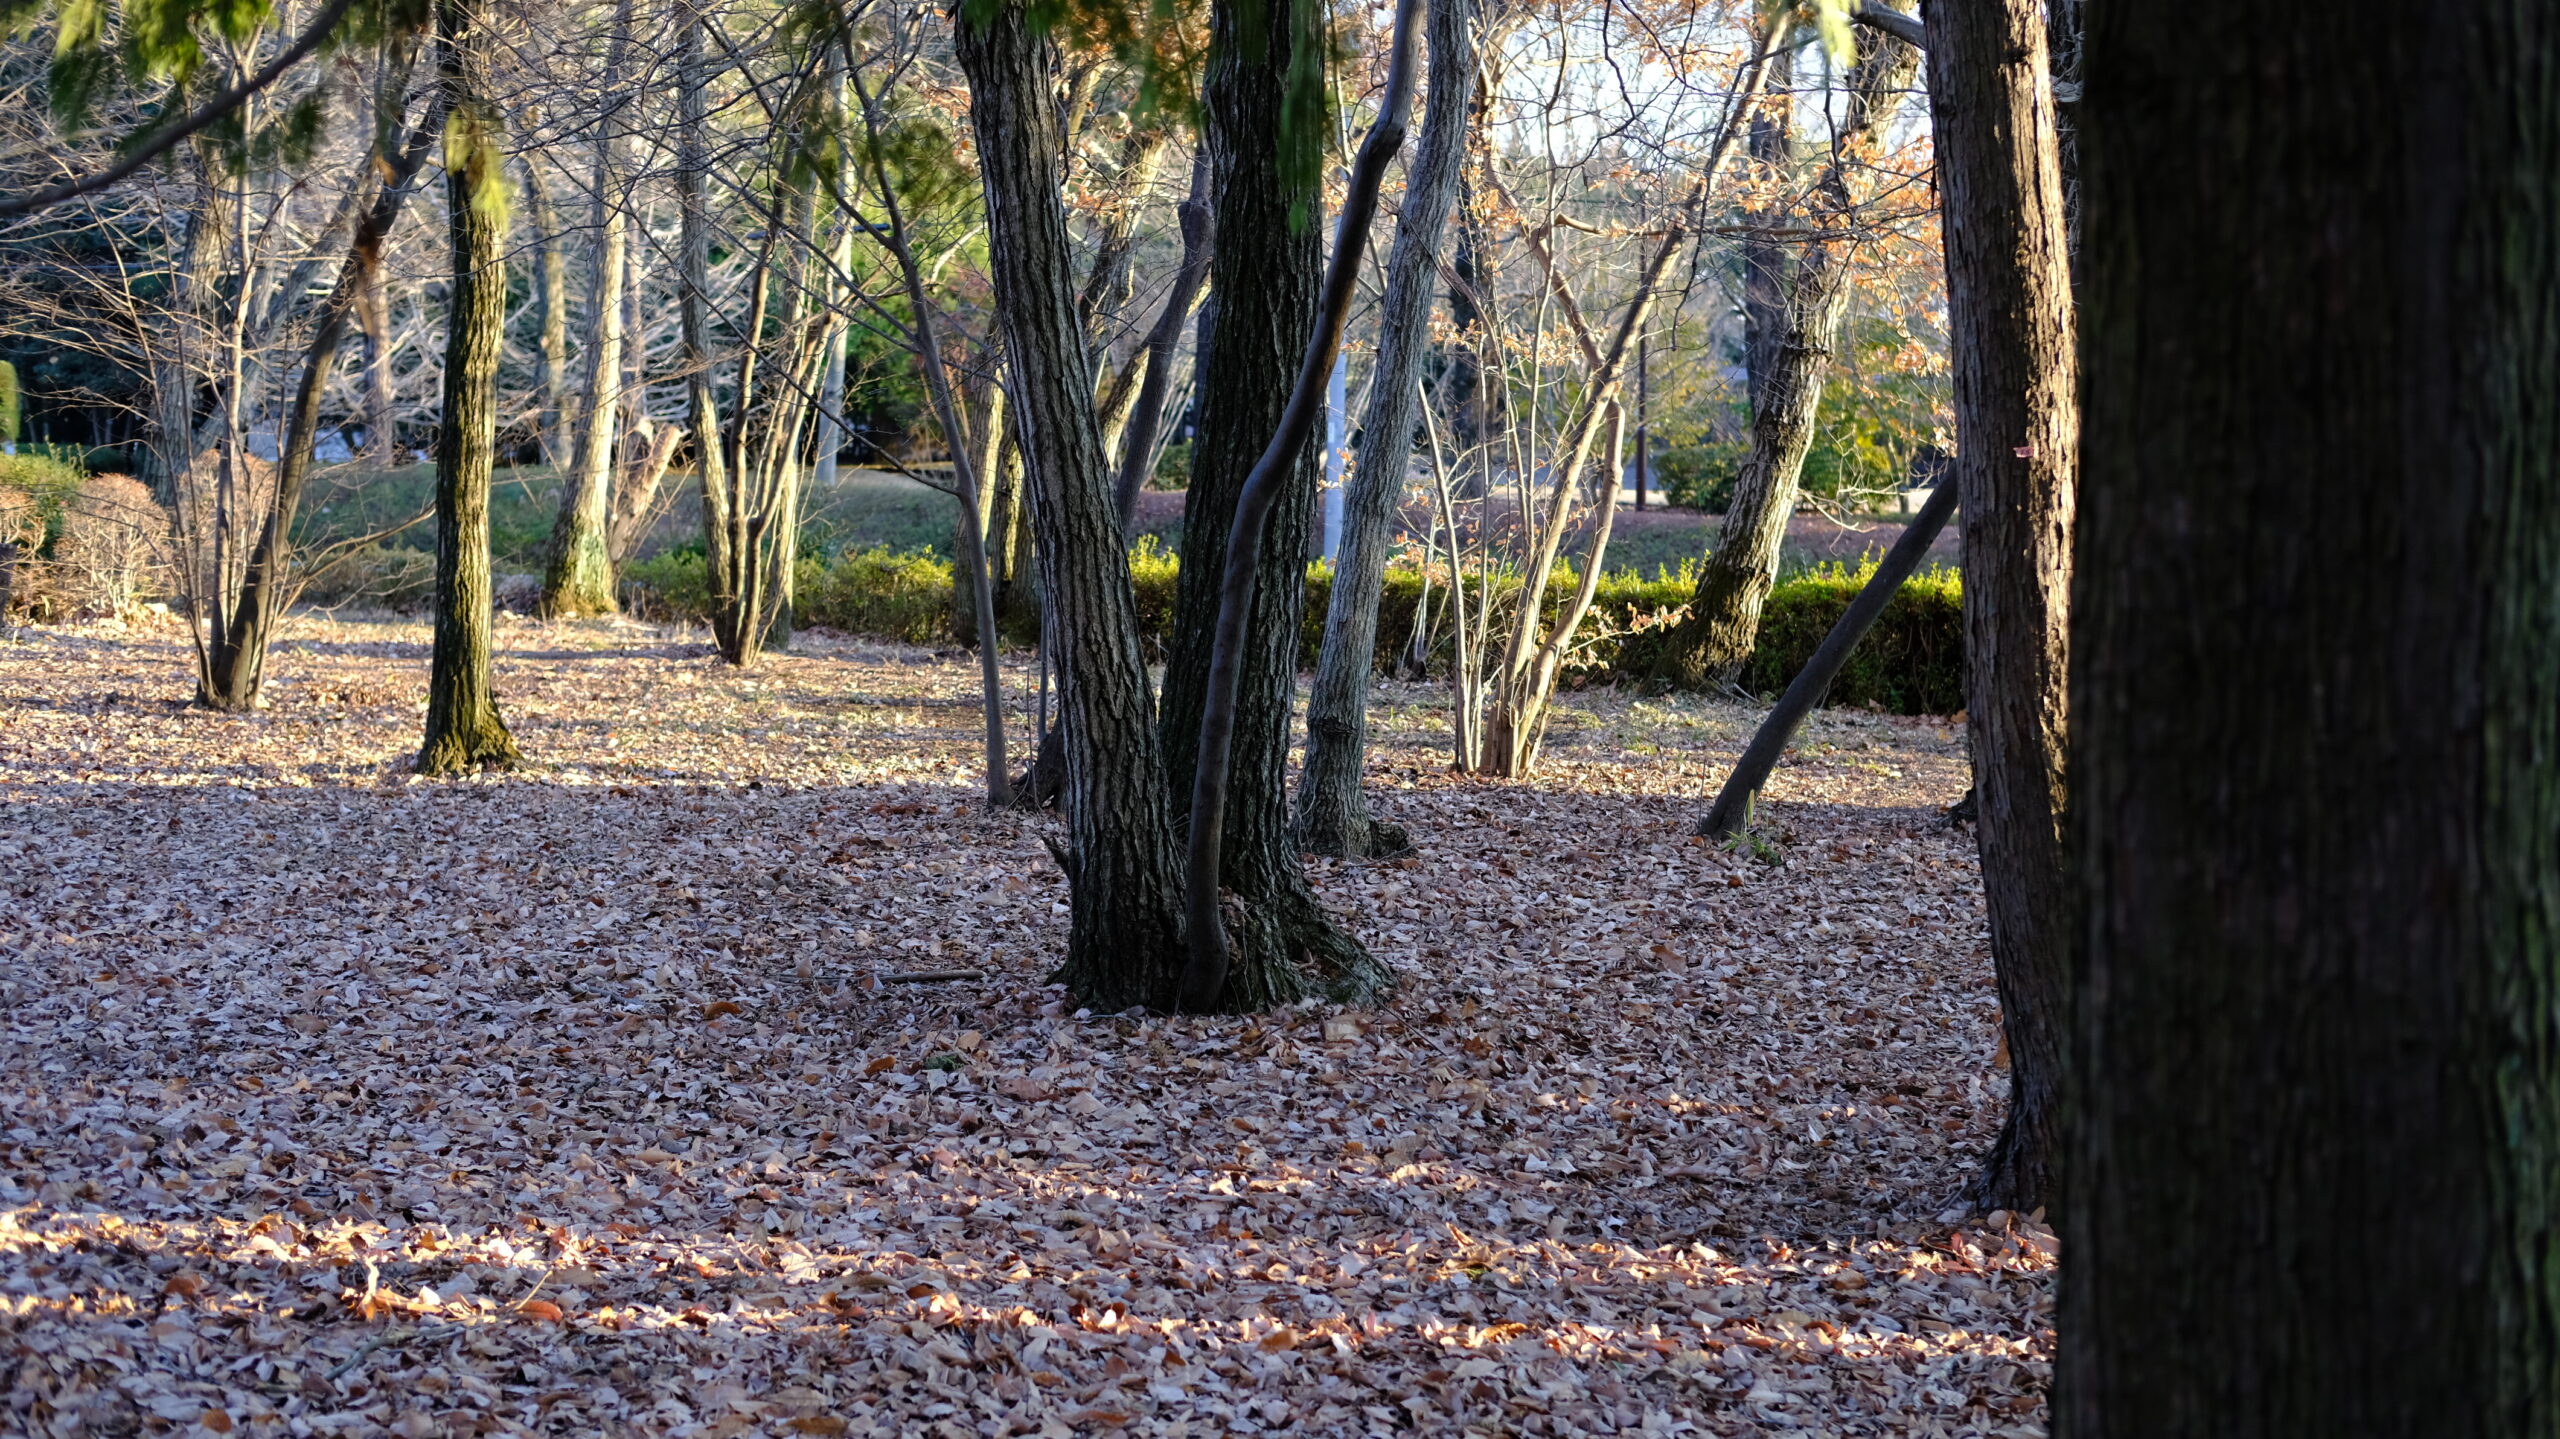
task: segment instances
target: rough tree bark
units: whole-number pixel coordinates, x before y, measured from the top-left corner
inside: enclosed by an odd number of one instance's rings
[[[433,643],[425,734],[415,767],[426,775],[458,774],[480,766],[509,767],[520,757],[496,705],[492,673],[492,588],[488,510],[496,432],[496,385],[506,313],[507,279],[502,253],[505,225],[502,122],[490,89],[497,43],[479,10],[484,0],[441,0],[438,17],[443,36],[439,68],[449,107],[445,144],[452,278],[437,463],[437,554]]]
[[[1408,845],[1403,829],[1371,818],[1361,783],[1366,751],[1366,705],[1371,683],[1380,593],[1394,513],[1404,492],[1419,399],[1415,383],[1430,349],[1429,320],[1443,233],[1464,160],[1476,68],[1477,0],[1432,0],[1428,25],[1428,80],[1423,123],[1407,175],[1380,308],[1378,347],[1344,507],[1344,525],[1308,709],[1306,749],[1293,821],[1296,843],[1311,852],[1348,857],[1399,851]]]
[[[1795,163],[1793,50],[1782,47],[1772,58],[1768,83],[1769,101],[1754,113],[1747,150],[1760,182],[1773,186],[1771,201],[1746,213],[1745,221],[1751,228],[1737,247],[1740,266],[1747,410],[1755,429],[1767,409],[1767,386],[1787,328],[1788,298],[1792,290],[1794,248],[1763,233],[1783,220]]]
[[[1713,550],[1703,565],[1688,617],[1667,633],[1656,654],[1655,678],[1688,688],[1729,686],[1754,647],[1762,605],[1775,578],[1831,359],[1848,305],[1854,208],[1847,168],[1891,118],[1916,69],[1919,51],[1878,29],[1859,28],[1860,61],[1850,75],[1850,100],[1816,191],[1816,223],[1843,232],[1836,238],[1811,242],[1797,259],[1781,332],[1772,344],[1753,419],[1753,435]]]
[[[618,106],[620,78],[628,67],[632,23],[631,0],[617,0],[602,75],[607,107],[597,124],[592,165],[594,244],[583,405],[571,471],[564,479],[539,601],[540,613],[552,619],[612,613],[616,608],[610,536],[616,444],[624,424],[625,291],[627,284],[627,208],[619,189],[622,173],[620,136],[627,123]]]
[[[1180,859],[1162,756],[1156,736],[1128,566],[1095,417],[1063,207],[1054,47],[1028,16],[1024,0],[1001,0],[983,16],[964,6],[955,17],[956,51],[967,76],[987,214],[991,278],[1005,341],[1009,395],[1029,465],[1029,496],[1052,647],[1061,678],[1066,844],[1058,853],[1072,894],[1068,952],[1056,975],[1081,1004],[1100,1010],[1172,1007],[1184,959]]]
[[[1374,995],[1393,985],[1391,973],[1326,915],[1307,883],[1288,828],[1287,765],[1303,605],[1305,541],[1316,499],[1316,433],[1309,423],[1271,491],[1259,533],[1237,522],[1252,479],[1289,409],[1317,329],[1324,266],[1320,195],[1310,176],[1296,180],[1284,145],[1318,143],[1284,124],[1292,54],[1311,27],[1298,9],[1318,0],[1220,0],[1212,8],[1210,52],[1202,96],[1214,176],[1213,299],[1203,317],[1196,370],[1202,382],[1199,425],[1186,507],[1178,592],[1159,720],[1170,777],[1192,796],[1193,825],[1199,826],[1202,719],[1211,709],[1222,611],[1228,603],[1229,544],[1236,531],[1255,543],[1240,642],[1231,653],[1236,683],[1227,756],[1218,852],[1221,886],[1235,897],[1232,939],[1214,996],[1186,987],[1186,1006],[1254,1012],[1310,994],[1316,977],[1297,961],[1305,954],[1331,990],[1346,997]],[[1365,246],[1365,226],[1341,233],[1339,245]],[[1194,892],[1190,912],[1196,925],[1210,897]]]
[[[2079,916],[2054,1433],[2069,1439],[2426,1435],[2537,1436],[2560,1432],[2560,1305],[2551,1219],[2560,1203],[2560,571],[2560,18],[2544,0],[2152,2],[2091,5],[2082,118],[2086,437],[2072,606],[2071,815]]]
[[[2078,449],[2075,354],[2066,215],[2040,0],[1937,0],[1926,10],[1932,116],[1942,214],[1957,445],[1953,468],[1961,499],[1968,735],[1973,754],[1978,840],[2010,1068],[2010,1100],[2000,1137],[1972,1191],[1981,1210],[2033,1211],[2048,1203],[2059,1120],[2063,983],[2070,911],[2062,848],[2069,553]]]

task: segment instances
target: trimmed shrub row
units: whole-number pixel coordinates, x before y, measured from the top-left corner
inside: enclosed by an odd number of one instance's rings
[[[1904,714],[1950,714],[1962,708],[1961,584],[1956,572],[1939,567],[1907,581],[1854,653],[1827,702]],[[803,623],[917,644],[952,642],[953,569],[932,555],[873,550],[801,561],[797,584]],[[1681,615],[1695,588],[1695,566],[1650,575],[1605,574],[1569,661],[1568,686],[1636,682],[1648,669],[1649,649]],[[1741,679],[1750,691],[1774,695],[1795,675],[1873,573],[1872,566],[1823,566],[1777,584],[1764,609],[1759,643]],[[624,604],[642,616],[700,621],[708,610],[702,557],[696,553],[668,553],[625,567],[622,578]],[[1147,540],[1130,557],[1142,636],[1158,651],[1172,627],[1178,565],[1176,555]],[[1376,663],[1382,672],[1392,672],[1410,641],[1425,582],[1419,571],[1390,570],[1381,599]],[[1332,583],[1330,567],[1316,564],[1307,576],[1301,664],[1313,667]],[[1436,575],[1430,587],[1433,639],[1430,668],[1442,673],[1451,659],[1446,587]],[[1493,581],[1498,644],[1521,588],[1516,576]],[[1550,617],[1574,587],[1575,577],[1561,566],[1545,600]],[[1006,624],[1007,639],[1026,644],[1033,638],[1029,622]]]

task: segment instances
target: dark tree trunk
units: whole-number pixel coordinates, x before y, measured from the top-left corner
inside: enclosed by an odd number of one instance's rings
[[[1854,204],[1841,158],[1834,158],[1818,183],[1813,223],[1844,232],[1837,238],[1809,243],[1797,259],[1783,322],[1757,386],[1752,438],[1713,550],[1702,565],[1689,616],[1665,636],[1654,665],[1656,678],[1688,688],[1730,686],[1752,651],[1764,602],[1774,583],[1831,360],[1849,304]],[[1857,33],[1862,58],[1850,77],[1850,98],[1835,154],[1862,147],[1889,120],[1913,77],[1919,54],[1912,46],[1863,26]]]
[[[1172,1007],[1184,960],[1179,851],[1174,841],[1171,798],[1154,729],[1128,565],[1096,422],[1063,206],[1052,44],[1027,16],[1022,0],[1005,0],[981,19],[964,6],[955,22],[958,56],[967,75],[988,219],[990,267],[1007,356],[1009,397],[1029,465],[1029,499],[1054,658],[1061,674],[1067,844],[1060,855],[1071,889],[1070,947],[1057,976],[1081,1004],[1100,1010]]]
[[[1469,107],[1475,86],[1477,5],[1471,0],[1433,0],[1429,22],[1429,79],[1423,124],[1408,172],[1380,309],[1378,350],[1344,506],[1343,532],[1308,711],[1308,738],[1294,822],[1297,843],[1315,853],[1354,857],[1406,848],[1404,831],[1371,818],[1361,784],[1366,749],[1366,705],[1371,683],[1379,603],[1393,516],[1405,490],[1414,429],[1419,422],[1417,383],[1429,346],[1428,323],[1443,232],[1464,159]]]
[[[1304,27],[1290,10],[1317,0],[1291,0],[1248,14],[1252,0],[1216,0],[1203,98],[1214,179],[1211,302],[1203,315],[1196,371],[1201,381],[1200,418],[1186,508],[1176,607],[1159,718],[1168,777],[1185,794],[1193,780],[1232,524],[1248,478],[1281,422],[1314,329],[1324,261],[1319,194],[1286,178],[1283,113],[1294,39]],[[1223,881],[1242,908],[1218,1009],[1253,1012],[1310,994],[1314,977],[1296,962],[1304,953],[1327,980],[1367,994],[1392,983],[1381,965],[1325,915],[1307,884],[1288,826],[1286,774],[1304,599],[1304,550],[1316,498],[1317,448],[1312,430],[1276,494],[1254,561],[1257,575],[1242,648],[1223,830]]]
[[[2560,1430],[2560,1284],[2552,1230],[2560,1187],[2560,404],[2560,17],[2545,0],[2224,4],[2157,0],[2091,6],[2083,113],[2086,445],[2072,604],[2071,821],[2079,916],[2054,1433],[2063,1437],[2540,1436]]]
[[[1474,186],[1477,167],[1490,163],[1491,74],[1480,74],[1469,96],[1466,158],[1461,164],[1454,209],[1448,304],[1455,340],[1445,357],[1449,371],[1437,387],[1451,416],[1455,441],[1463,451],[1487,444],[1505,428],[1508,394],[1490,309],[1496,277],[1488,255],[1495,248],[1488,224],[1475,201]],[[1495,22],[1480,39],[1480,53],[1491,53],[1497,69],[1503,27]],[[1470,483],[1482,481],[1479,467]]]
[[[496,431],[496,379],[503,346],[507,285],[503,256],[505,195],[500,117],[490,94],[496,43],[473,0],[441,0],[444,49],[440,70],[452,112],[447,140],[447,195],[453,272],[437,465],[437,558],[433,646],[425,737],[415,767],[432,776],[516,763],[519,753],[500,716],[494,695],[489,504]]]
[[[1978,840],[2010,1068],[2010,1100],[2000,1137],[1972,1195],[1978,1208],[2032,1211],[2048,1203],[2059,1118],[2062,1012],[2069,909],[2062,847],[2068,593],[2078,434],[2067,230],[2040,0],[1938,0],[1927,9],[1931,105],[1942,213],[1958,453],[1952,468],[1961,499],[1968,735],[1973,752]]]
[[[525,183],[535,260],[535,275],[540,318],[538,388],[542,403],[539,421],[541,454],[546,465],[567,466],[575,449],[567,424],[567,292],[565,250],[554,205],[538,159],[528,156],[525,168]],[[378,378],[387,397],[387,369]],[[376,440],[377,453],[388,440]]]
[[[1755,116],[1749,134],[1749,153],[1758,181],[1776,186],[1777,202],[1745,216],[1752,229],[1738,247],[1741,269],[1747,411],[1756,430],[1767,410],[1767,388],[1786,332],[1795,248],[1759,232],[1782,223],[1788,208],[1784,195],[1794,169],[1792,47],[1780,47],[1772,57],[1767,99]]]

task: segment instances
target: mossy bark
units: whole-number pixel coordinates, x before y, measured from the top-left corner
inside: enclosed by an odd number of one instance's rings
[[[502,252],[505,225],[500,120],[488,88],[496,43],[472,0],[443,0],[444,52],[440,68],[453,113],[446,136],[449,237],[453,271],[437,466],[437,567],[428,715],[416,767],[423,774],[442,775],[516,764],[519,752],[499,713],[494,691],[489,501],[495,449],[497,373],[503,346],[508,286]]]

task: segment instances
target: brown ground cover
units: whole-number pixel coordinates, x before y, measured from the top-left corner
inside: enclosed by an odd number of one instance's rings
[[[1387,685],[1371,783],[1421,847],[1402,863],[1316,865],[1317,887],[1407,981],[1388,1008],[1215,1019],[1081,1015],[1042,983],[1065,926],[1042,818],[982,813],[971,800],[974,665],[822,635],[747,675],[719,669],[697,637],[616,624],[547,626],[501,617],[500,694],[532,766],[514,775],[429,785],[404,773],[420,720],[427,631],[413,622],[296,622],[269,712],[231,719],[186,710],[183,630],[31,629],[0,646],[0,1430],[41,1434],[1574,1434],[2039,1435],[2050,1340],[2051,1233],[2030,1219],[1938,1220],[1998,1118],[1994,1010],[1970,840],[1938,814],[1965,787],[1961,732],[1939,722],[1822,714],[1769,792],[1782,865],[1703,847],[1686,832],[1756,715],[1721,702],[1572,694],[1534,781],[1493,785],[1446,774],[1438,690]]]

